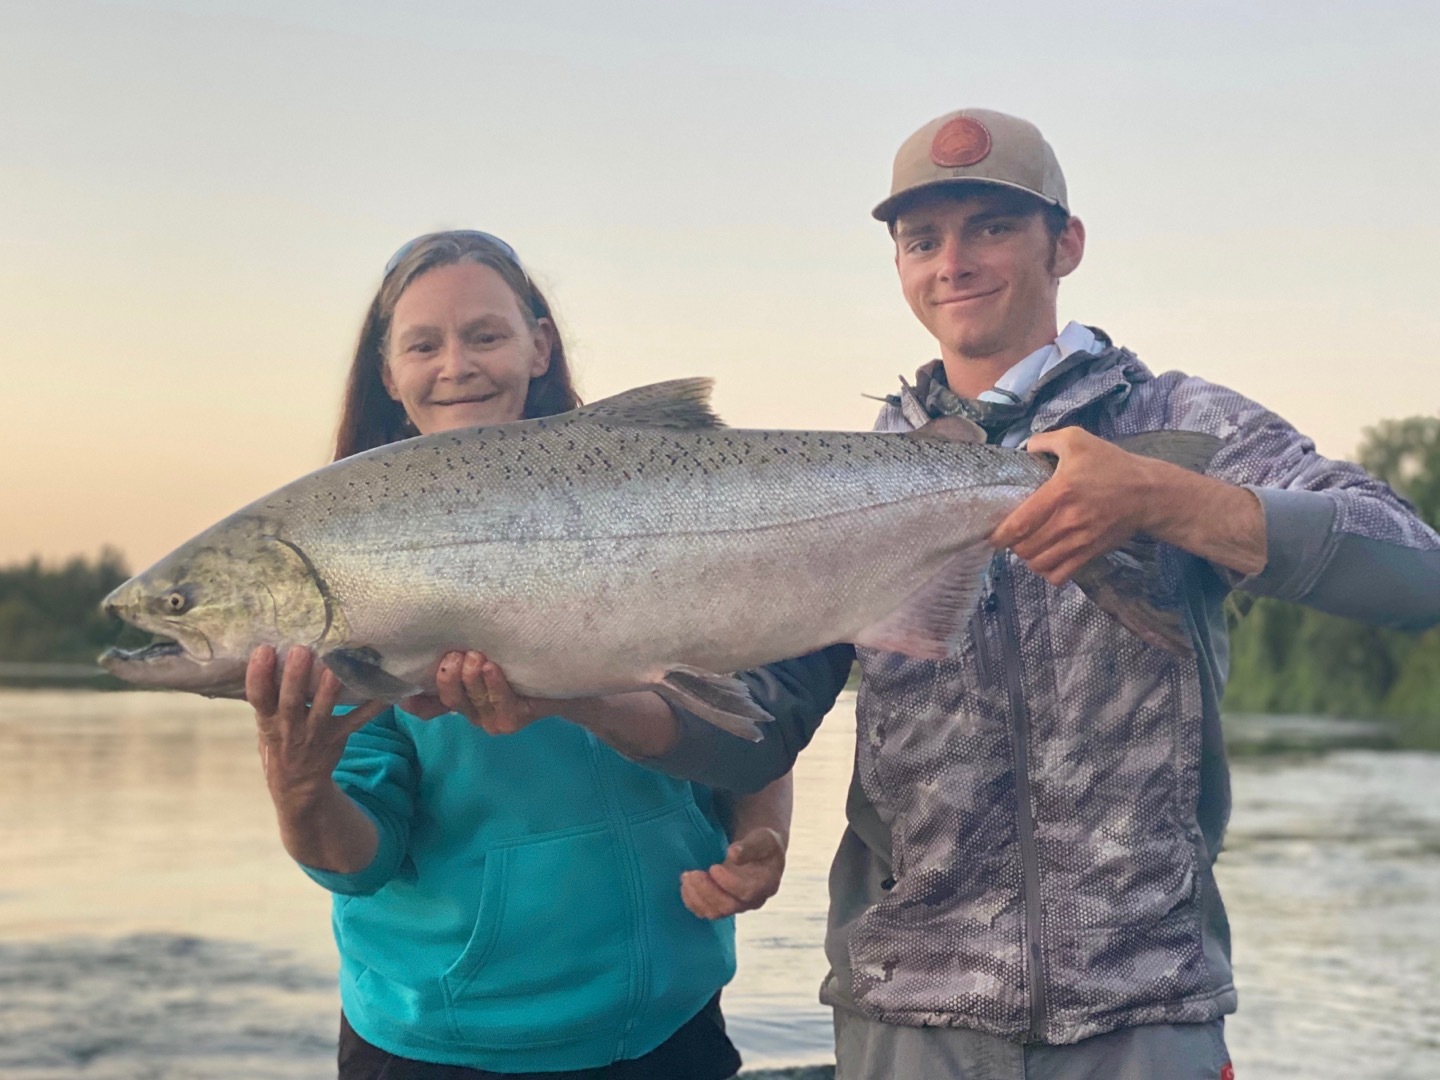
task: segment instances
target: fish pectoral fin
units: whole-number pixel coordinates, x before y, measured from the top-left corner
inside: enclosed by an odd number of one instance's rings
[[[762,735],[758,725],[774,720],[753,698],[747,685],[736,677],[717,674],[689,666],[678,665],[668,669],[664,677],[654,688],[670,704],[687,710],[727,732],[753,742],[761,742]]]
[[[422,693],[422,689],[396,677],[383,669],[381,656],[372,646],[335,648],[323,653],[320,658],[341,681],[345,686],[368,699],[393,703],[407,697]]]
[[[606,398],[580,409],[573,415],[575,419],[597,420],[616,425],[676,429],[710,429],[724,427],[723,423],[713,411],[709,402],[714,380],[699,377],[667,381],[643,386]]]
[[[864,629],[853,641],[858,646],[879,649],[922,659],[939,660],[954,657],[958,652],[979,594],[984,573],[992,556],[988,545],[978,542],[951,555],[935,575],[907,598],[903,604],[880,622]]]

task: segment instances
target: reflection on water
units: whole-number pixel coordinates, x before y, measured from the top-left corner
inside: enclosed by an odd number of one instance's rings
[[[1346,751],[1301,764],[1253,764],[1235,772],[1236,803],[1226,852],[1219,864],[1220,883],[1231,913],[1241,1011],[1232,1026],[1236,1058],[1262,1077],[1382,1077],[1388,1080],[1435,1080],[1440,1071],[1440,755]]]
[[[307,1080],[324,1075],[325,1064],[334,1057],[334,1033],[316,1022],[322,1015],[334,1020],[334,980],[327,973],[276,952],[241,943],[218,942],[174,935],[135,935],[117,939],[63,938],[58,941],[0,944],[0,1062],[4,1075],[37,1080],[169,1078],[220,1078],[263,1077],[267,1080]]]
[[[286,1080],[333,1075],[336,1000],[326,895],[291,866],[277,842],[245,705],[177,695],[0,690],[0,1075],[17,1080],[152,1078],[156,1080]],[[1347,751],[1323,757],[1242,763],[1235,771],[1235,813],[1219,876],[1232,916],[1241,1010],[1227,1032],[1240,1076],[1415,1080],[1440,1076],[1440,1035],[1433,1017],[1440,976],[1440,756]],[[749,1064],[820,1061],[829,1055],[830,1019],[814,998],[826,965],[822,953],[827,865],[840,834],[853,745],[853,696],[847,695],[797,766],[797,813],[786,885],[763,911],[740,919],[741,974],[726,994],[726,1011]]]

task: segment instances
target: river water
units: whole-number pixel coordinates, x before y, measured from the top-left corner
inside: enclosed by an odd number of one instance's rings
[[[277,840],[246,706],[179,695],[0,690],[0,1076],[8,1080],[316,1080],[332,1074],[337,1003],[327,896],[290,865]],[[1240,1079],[1431,1080],[1440,1076],[1440,755],[1348,750],[1302,757],[1241,760],[1234,768],[1235,811],[1218,875],[1231,913],[1241,1010],[1226,1030]],[[740,919],[740,974],[726,993],[726,1014],[750,1067],[822,1062],[830,1057],[830,1018],[814,997],[822,975],[826,872],[840,832],[853,743],[853,695],[846,695],[796,767],[797,805],[790,861],[783,889],[763,910]]]

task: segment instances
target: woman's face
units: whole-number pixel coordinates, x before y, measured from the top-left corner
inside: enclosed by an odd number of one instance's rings
[[[522,419],[529,382],[548,370],[553,341],[553,326],[544,318],[532,329],[522,314],[518,298],[496,270],[474,262],[465,261],[428,270],[409,284],[396,303],[382,376],[389,395],[401,404],[421,435],[471,426],[503,423]]]

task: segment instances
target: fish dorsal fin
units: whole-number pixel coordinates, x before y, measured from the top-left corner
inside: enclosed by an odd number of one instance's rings
[[[1224,439],[1204,432],[1177,430],[1156,430],[1114,439],[1114,444],[1128,452],[1169,462],[1195,472],[1204,473],[1213,457],[1224,444]]]
[[[928,420],[924,425],[906,433],[906,437],[918,440],[982,444],[987,443],[987,435],[983,427],[970,419],[956,415],[948,415]]]
[[[643,386],[606,398],[582,408],[573,415],[575,420],[593,420],[615,425],[677,429],[710,429],[724,427],[723,423],[713,411],[709,402],[714,380],[709,378],[695,377],[667,381]]]

